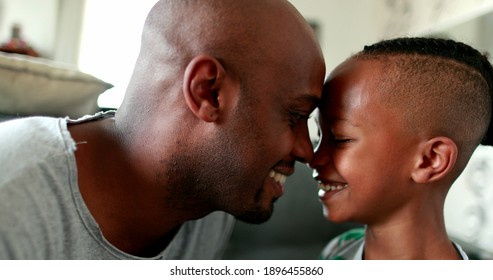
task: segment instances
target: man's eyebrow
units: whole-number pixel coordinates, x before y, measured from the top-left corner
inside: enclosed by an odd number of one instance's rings
[[[297,102],[308,103],[312,104],[313,109],[317,107],[320,103],[320,98],[312,94],[303,94],[295,99],[296,101]]]

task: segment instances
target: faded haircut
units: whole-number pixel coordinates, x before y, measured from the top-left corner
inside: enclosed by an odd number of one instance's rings
[[[377,60],[383,64],[383,73],[380,77],[378,83],[382,103],[399,110],[410,129],[416,131],[427,131],[435,136],[445,136],[451,138],[459,147],[459,158],[462,158],[464,165],[478,144],[492,145],[493,141],[491,125],[493,86],[493,69],[486,55],[466,44],[449,39],[427,38],[414,37],[385,40],[369,46],[365,46],[364,50],[354,55],[351,59],[366,60]]]
[[[369,46],[365,46],[364,50],[356,54],[352,59],[365,60],[377,60],[383,64],[383,72],[378,81],[379,98],[383,104],[399,111],[410,131],[428,133],[431,137],[444,136],[451,138],[457,145],[459,149],[458,162],[459,166],[465,166],[476,147],[480,144],[493,145],[492,124],[493,68],[486,55],[466,44],[448,39],[414,37],[385,40]]]

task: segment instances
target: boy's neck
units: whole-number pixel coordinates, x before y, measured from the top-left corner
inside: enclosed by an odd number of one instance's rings
[[[459,253],[453,244],[448,238],[443,221],[438,223],[435,221],[415,223],[411,222],[394,225],[374,226],[368,225],[366,231],[365,238],[364,259],[384,259],[388,260],[392,259],[411,260],[435,260],[462,259]]]

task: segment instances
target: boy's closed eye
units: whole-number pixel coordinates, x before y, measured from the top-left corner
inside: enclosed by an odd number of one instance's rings
[[[348,143],[352,141],[352,139],[344,138],[334,138],[332,141],[336,144],[343,144]]]
[[[331,143],[338,146],[348,144],[352,142],[353,142],[354,139],[350,137],[340,135],[332,133],[331,132],[330,139]]]

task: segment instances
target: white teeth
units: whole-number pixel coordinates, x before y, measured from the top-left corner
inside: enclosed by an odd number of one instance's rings
[[[273,178],[274,180],[282,185],[284,185],[287,178],[287,176],[277,172],[273,170],[272,169],[269,173],[269,177]]]
[[[348,184],[344,184],[334,183],[327,184],[319,183],[318,186],[319,189],[325,191],[331,191],[340,190],[344,189],[348,187]]]

